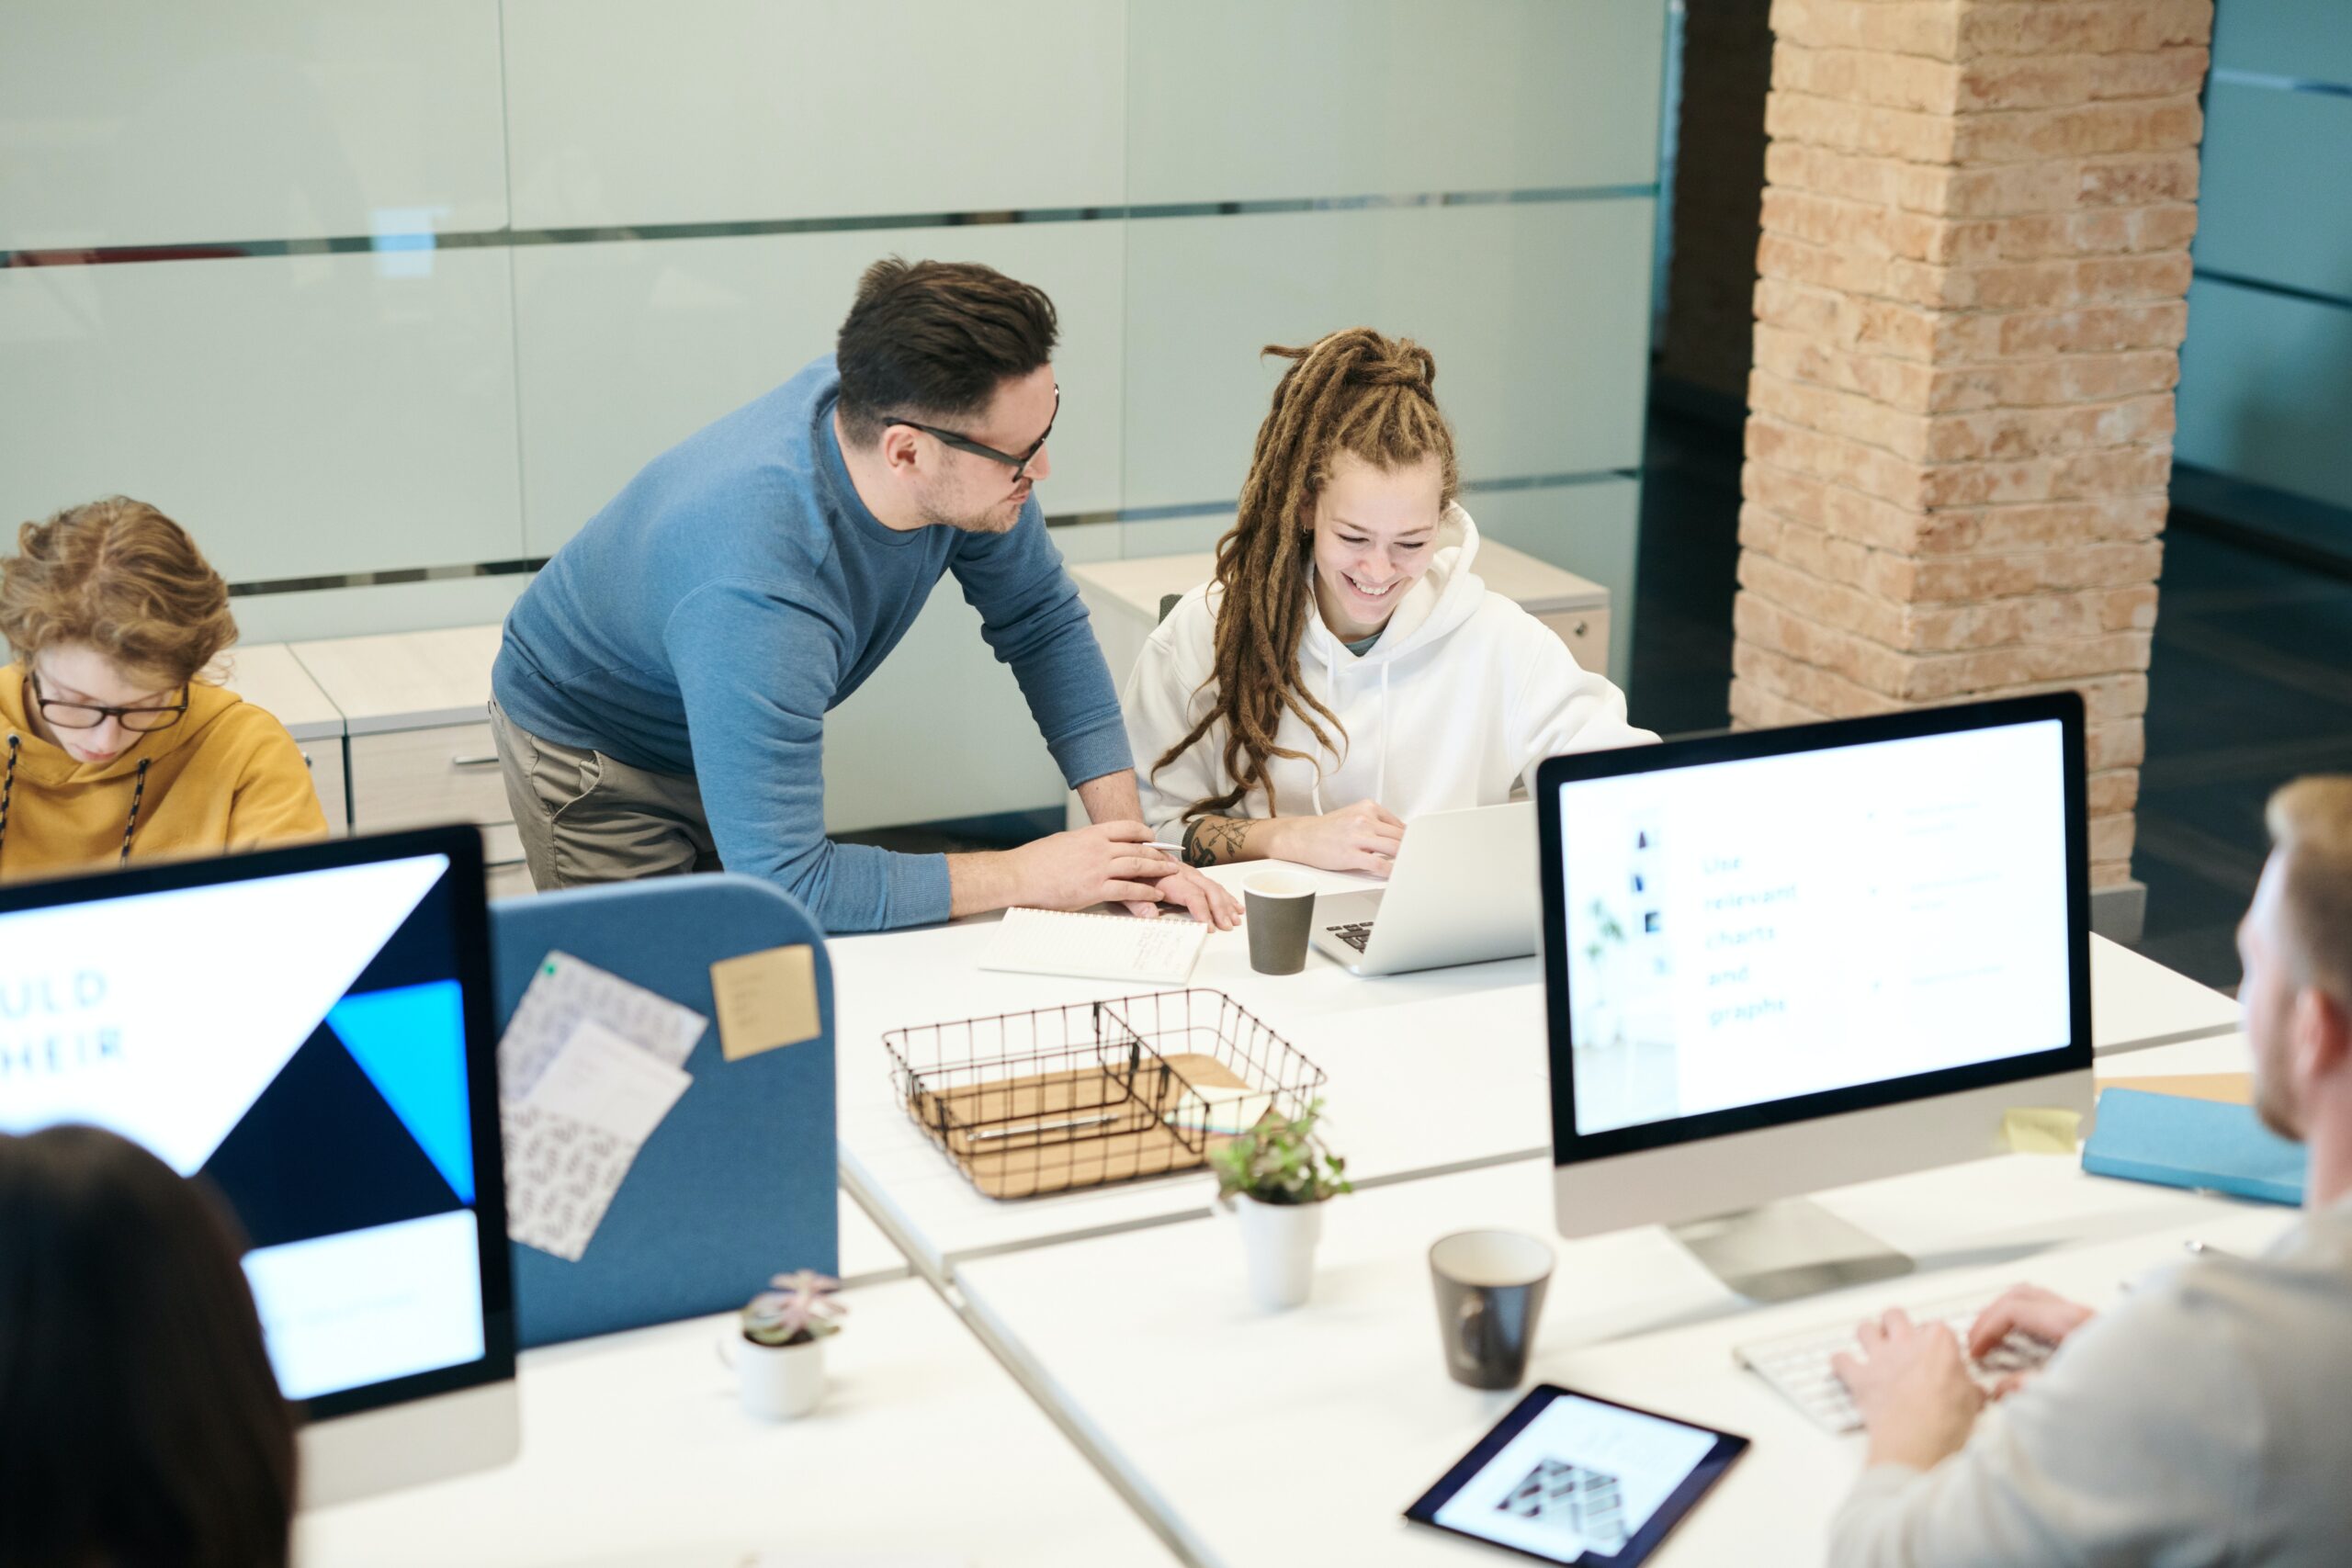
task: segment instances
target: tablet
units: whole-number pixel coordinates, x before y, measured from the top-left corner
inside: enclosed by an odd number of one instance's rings
[[[1748,1439],[1547,1384],[1536,1387],[1432,1488],[1405,1511],[1408,1518],[1553,1562],[1586,1568],[1632,1568],[1643,1562],[1748,1445]]]

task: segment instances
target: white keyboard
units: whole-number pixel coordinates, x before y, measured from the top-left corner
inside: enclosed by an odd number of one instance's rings
[[[1862,1422],[1848,1392],[1829,1365],[1834,1355],[1858,1348],[1854,1319],[1835,1326],[1819,1326],[1734,1347],[1735,1359],[1753,1371],[1826,1430],[1840,1434],[1860,1429]],[[2050,1356],[2053,1347],[2015,1332],[1983,1358],[1967,1362],[1972,1378],[1987,1392],[2007,1374],[2038,1369]],[[1916,1323],[1942,1322],[1965,1344],[1969,1328],[2000,1292],[1905,1308]]]

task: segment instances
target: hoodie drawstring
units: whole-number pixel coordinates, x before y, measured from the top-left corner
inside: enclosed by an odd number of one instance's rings
[[[5,777],[0,777],[0,847],[4,847],[13,791],[13,785],[22,739],[13,732],[8,737]]]
[[[21,745],[21,737],[12,732],[7,739],[7,755],[4,773],[0,773],[0,850],[4,850],[10,812],[14,783]],[[127,864],[137,823],[141,815],[145,781],[153,758],[142,758],[138,765],[133,795],[118,860],[118,866]]]
[[[118,863],[119,866],[127,864],[130,852],[132,836],[138,821],[143,798],[144,784],[153,758],[141,758],[138,765],[134,792]]]
[[[1385,767],[1388,747],[1390,680],[1391,660],[1384,658],[1379,660],[1381,678],[1381,693],[1375,790],[1373,798],[1375,804],[1385,804]],[[1332,638],[1323,642],[1327,670],[1327,688],[1336,707],[1337,704],[1338,666]],[[1319,787],[1323,766],[1318,756],[1310,787],[1315,816],[1325,815],[1325,809]]]

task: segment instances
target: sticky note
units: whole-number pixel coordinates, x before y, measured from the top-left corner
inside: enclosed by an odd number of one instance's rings
[[[2049,1108],[2013,1108],[2005,1112],[2001,1132],[2003,1145],[2011,1152],[2020,1153],[2072,1155],[2075,1152],[2081,1122],[2078,1111]]]
[[[821,1033],[812,948],[807,944],[794,944],[741,955],[712,964],[710,970],[721,1048],[729,1062],[818,1037]]]
[[[2241,1072],[2130,1077],[2105,1080],[2101,1088],[2127,1088],[2153,1093],[2245,1105],[2253,1104],[2252,1075]]]

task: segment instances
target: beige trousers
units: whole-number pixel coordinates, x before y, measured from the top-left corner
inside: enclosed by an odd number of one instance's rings
[[[490,703],[491,726],[506,792],[532,879],[538,891],[721,869],[695,778],[639,770],[597,751],[577,749],[541,739],[514,725],[494,700]]]

